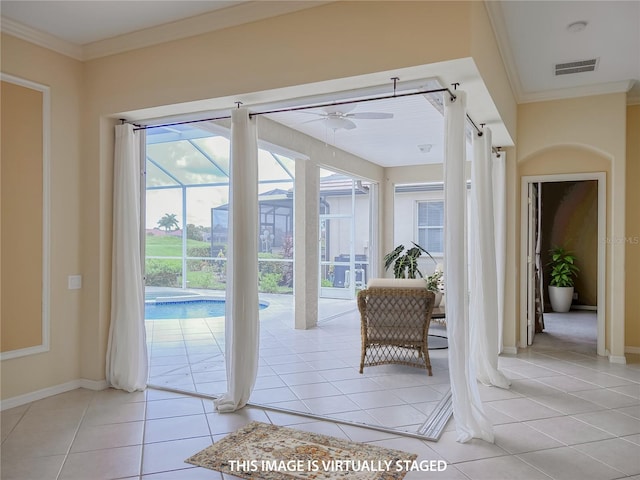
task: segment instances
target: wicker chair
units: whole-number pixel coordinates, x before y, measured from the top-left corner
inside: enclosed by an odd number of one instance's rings
[[[426,368],[430,377],[432,373],[428,350],[428,331],[435,299],[434,293],[426,290],[423,280],[372,279],[367,288],[358,293],[358,307],[361,317],[361,337],[362,341],[360,370],[363,374],[363,367],[387,364],[398,364]]]

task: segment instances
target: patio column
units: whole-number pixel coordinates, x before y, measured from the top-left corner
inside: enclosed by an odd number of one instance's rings
[[[294,202],[294,316],[296,329],[308,329],[317,325],[318,313],[318,303],[319,259],[318,254],[319,222],[319,169],[317,165],[309,160],[295,159]]]

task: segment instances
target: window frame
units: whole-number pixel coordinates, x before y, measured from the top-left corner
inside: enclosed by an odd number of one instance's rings
[[[443,257],[444,253],[443,251],[432,250],[428,244],[424,245],[420,243],[420,234],[421,230],[427,231],[430,229],[440,229],[442,236],[441,243],[444,247],[444,214],[443,217],[442,225],[420,225],[420,208],[421,204],[438,203],[442,205],[443,213],[444,211],[444,198],[440,197],[424,200],[416,200],[415,203],[415,222],[414,220],[415,233],[414,237],[417,244],[426,249],[432,256]],[[424,239],[428,241],[428,238]]]

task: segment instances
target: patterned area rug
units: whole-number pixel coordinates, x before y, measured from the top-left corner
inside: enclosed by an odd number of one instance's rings
[[[341,479],[345,478],[361,480],[401,480],[407,472],[416,468],[416,455],[406,452],[353,442],[332,437],[258,422],[253,422],[186,460],[187,463],[252,480],[284,480],[299,479],[312,480]]]

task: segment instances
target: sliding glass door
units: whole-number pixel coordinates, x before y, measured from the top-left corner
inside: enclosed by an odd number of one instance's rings
[[[320,255],[320,298],[353,299],[358,290],[365,288],[370,271],[371,241],[371,184],[343,174],[321,169],[320,194],[320,210],[319,214],[320,228],[319,249]]]

